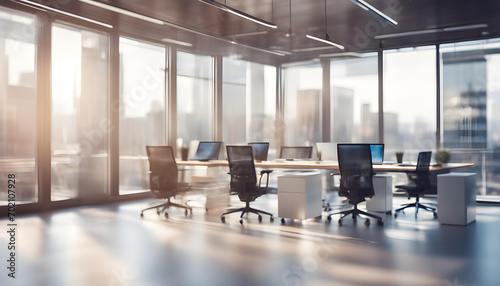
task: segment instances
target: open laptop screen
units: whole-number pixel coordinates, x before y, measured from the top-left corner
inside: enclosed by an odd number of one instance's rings
[[[252,142],[247,144],[252,147],[253,151],[254,160],[261,161],[267,161],[268,154],[269,144],[268,142]]]
[[[219,158],[219,154],[221,145],[221,142],[216,142],[200,141],[195,156],[194,155],[193,160],[205,161],[212,160],[216,160]]]
[[[381,164],[383,163],[384,153],[384,144],[370,144],[370,146],[372,157],[372,163],[375,164]]]

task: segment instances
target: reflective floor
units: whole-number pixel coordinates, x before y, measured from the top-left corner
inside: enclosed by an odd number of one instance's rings
[[[351,218],[346,218],[340,227],[335,216],[329,224],[324,213],[323,219],[287,220],[283,226],[278,217],[272,223],[265,216],[261,224],[251,213],[240,226],[238,214],[228,215],[224,225],[220,220],[221,210],[210,210],[206,213],[202,203],[192,198],[195,207],[192,215],[185,216],[182,209],[170,209],[169,218],[158,216],[154,210],[145,213],[143,218],[139,216],[141,209],[158,202],[149,200],[70,209],[26,216],[17,218],[16,257],[16,278],[8,278],[7,219],[0,220],[4,230],[0,234],[0,256],[2,263],[0,285],[139,285],[143,286],[154,285],[240,285],[313,285],[443,285],[447,286],[500,285],[500,206],[477,206],[477,221],[465,227],[459,226],[440,225],[431,213],[421,212],[416,220],[411,208],[398,216],[383,215],[385,225],[379,228],[374,221],[368,228],[361,219],[355,224]],[[277,213],[277,195],[268,195],[258,199],[253,206]],[[395,198],[394,206],[408,202],[402,198]],[[233,203],[236,207],[240,203],[234,197]]]

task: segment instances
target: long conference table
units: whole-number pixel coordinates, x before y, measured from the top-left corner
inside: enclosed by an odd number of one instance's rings
[[[255,167],[260,168],[268,168],[273,169],[277,168],[290,169],[314,169],[335,170],[339,170],[338,162],[334,161],[304,161],[276,160],[274,161],[267,161],[255,162]],[[416,164],[374,164],[373,167],[374,172],[411,172],[416,170]],[[228,161],[224,160],[212,160],[210,161],[177,161],[177,165],[184,166],[195,166],[218,167],[228,166]],[[430,166],[430,172],[448,172],[454,169],[470,167],[474,167],[474,163],[448,163],[446,164],[434,164]]]

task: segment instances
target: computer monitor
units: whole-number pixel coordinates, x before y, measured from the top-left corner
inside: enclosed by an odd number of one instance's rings
[[[370,144],[370,146],[372,157],[372,163],[375,164],[381,164],[383,163],[384,155],[384,144]]]
[[[299,159],[306,160],[311,158],[312,156],[312,146],[282,146],[280,150],[280,158],[287,159]]]
[[[316,149],[318,154],[318,159],[324,160],[325,161],[337,161],[337,143],[329,142],[317,142],[316,145]],[[321,156],[320,158],[319,156],[320,154]]]
[[[254,160],[259,161],[267,161],[269,147],[269,143],[267,142],[252,142],[247,144],[252,147],[253,151]]]
[[[193,158],[193,160],[204,161],[212,160],[216,160],[219,158],[219,154],[221,146],[221,142],[207,141],[200,141],[197,150]]]

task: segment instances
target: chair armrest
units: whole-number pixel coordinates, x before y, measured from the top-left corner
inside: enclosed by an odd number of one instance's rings
[[[258,186],[260,187],[261,185],[261,181],[263,176],[266,175],[267,175],[266,180],[266,188],[265,186],[266,190],[268,188],[269,178],[269,174],[274,171],[272,170],[262,170],[260,174]]]

